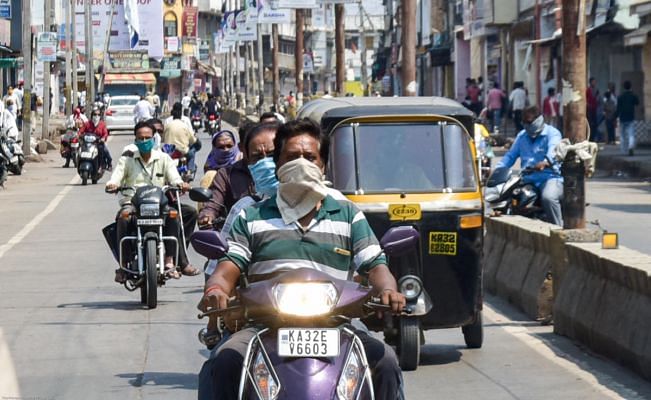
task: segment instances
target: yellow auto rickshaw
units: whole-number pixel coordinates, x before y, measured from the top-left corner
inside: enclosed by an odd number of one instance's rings
[[[483,206],[474,141],[474,115],[454,100],[432,97],[346,97],[310,101],[299,111],[298,118],[309,118],[319,123],[331,141],[327,171],[327,179],[362,210],[379,239],[391,229],[407,229],[413,232],[414,244],[413,251],[400,254],[388,254],[389,266],[408,302],[416,312],[412,315],[380,321],[365,321],[372,329],[384,331],[386,342],[396,345],[401,367],[406,370],[417,369],[423,330],[442,328],[461,327],[468,348],[480,348],[483,341],[482,316],[482,271],[481,258],[483,235]]]

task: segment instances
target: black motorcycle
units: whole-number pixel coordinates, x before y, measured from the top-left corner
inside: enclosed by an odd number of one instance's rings
[[[82,185],[87,185],[89,178],[93,184],[97,183],[104,173],[104,165],[102,153],[100,150],[101,145],[99,136],[93,133],[84,133],[78,159],[77,166],[78,172],[82,180]]]
[[[484,196],[487,206],[492,209],[494,213],[506,215],[519,215],[531,218],[545,220],[545,213],[541,205],[539,192],[533,184],[524,182],[524,177],[534,171],[531,169],[525,169],[515,175],[511,169],[504,167],[494,169],[487,181]]]
[[[181,245],[185,247],[185,238],[179,193],[180,189],[173,187],[144,186],[139,188],[127,187],[120,187],[115,191],[109,193],[122,192],[135,193],[131,200],[135,210],[135,215],[121,215],[120,218],[130,218],[135,217],[135,235],[125,236],[117,243],[117,234],[116,223],[112,223],[103,229],[103,233],[116,260],[127,276],[124,286],[128,291],[134,291],[139,288],[141,296],[141,303],[152,309],[157,307],[157,288],[164,285],[166,281],[171,278],[165,271],[165,242],[173,242],[175,250],[175,260],[178,260]],[[176,237],[163,235],[163,225],[167,217],[172,218],[178,218],[182,233],[181,235],[183,243],[179,244]],[[190,192],[190,197],[193,201],[202,202],[208,201],[211,196],[209,190],[202,188],[192,188]],[[173,209],[170,205],[174,200],[177,204],[177,209]],[[131,243],[130,252],[125,247],[125,243]]]

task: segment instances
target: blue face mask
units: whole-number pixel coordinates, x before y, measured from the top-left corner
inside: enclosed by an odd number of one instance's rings
[[[249,169],[253,178],[257,193],[266,196],[271,196],[275,194],[279,183],[276,177],[275,172],[276,167],[272,157],[265,157],[254,164],[248,166]]]
[[[136,140],[135,143],[138,149],[141,154],[146,154],[151,152],[154,146],[155,142],[153,138],[149,138],[151,139],[141,140]]]

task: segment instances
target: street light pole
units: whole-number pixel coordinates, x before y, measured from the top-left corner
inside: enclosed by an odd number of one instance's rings
[[[258,88],[259,106],[260,114],[262,114],[264,107],[264,73],[263,50],[262,46],[263,38],[260,25],[257,28],[257,42],[256,46],[258,65],[257,63],[258,83]]]
[[[72,113],[72,98],[71,94],[72,66],[72,48],[73,46],[71,38],[71,12],[72,4],[68,1],[67,1],[64,8],[65,12],[65,22],[66,44],[66,66],[65,101],[66,99],[65,109],[66,117],[69,117]]]
[[[86,68],[85,67],[86,98],[86,112],[88,117],[90,118],[92,111],[92,107],[88,106],[94,102],[93,77],[94,68],[93,67],[93,46],[92,25],[91,0],[85,0],[84,3],[85,38]]]
[[[586,48],[585,25],[585,0],[564,0],[562,16],[563,63],[562,74],[563,87],[562,91],[563,121],[563,130],[566,138],[569,138],[572,143],[578,143],[586,140],[587,123],[586,118],[586,102],[585,98],[586,86]],[[563,163],[562,172],[564,179],[564,196],[562,206],[564,223],[564,227],[569,229],[585,227],[585,169],[582,161],[573,151],[568,153]]]
[[[278,50],[279,45],[278,30],[278,26],[275,22],[272,26],[272,59],[273,91],[272,98],[274,107],[278,107],[279,102],[280,85],[279,68]],[[275,109],[279,112],[281,110]]]
[[[345,13],[344,4],[335,4],[335,42],[336,64],[336,91],[338,96],[344,96],[345,65],[345,30],[344,22]]]
[[[69,0],[71,17],[71,24],[70,28],[72,45],[71,43],[72,57],[72,99],[71,104],[73,108],[76,107],[76,103],[78,98],[78,55],[76,39],[76,0]]]
[[[50,66],[50,62],[44,62],[43,75],[44,84],[43,87],[43,111],[42,126],[41,139],[49,139],[49,120],[51,107],[50,100],[50,83],[51,79]],[[51,28],[51,0],[45,0],[44,14],[44,32],[50,32]]]
[[[304,41],[304,11],[301,9],[296,9],[296,17],[295,60],[296,91],[296,105],[297,109],[301,107],[303,103],[303,63]]]
[[[32,80],[32,43],[31,20],[31,1],[27,1],[22,3],[22,47],[24,70],[24,84],[23,107],[23,141],[22,145],[24,154],[27,155],[31,154],[31,102]]]

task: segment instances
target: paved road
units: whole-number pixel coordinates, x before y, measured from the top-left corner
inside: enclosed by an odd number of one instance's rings
[[[151,312],[140,307],[137,293],[129,293],[113,282],[114,262],[99,230],[111,220],[117,209],[117,198],[103,193],[103,185],[81,187],[73,170],[60,168],[62,161],[50,153],[45,163],[28,165],[26,176],[8,181],[7,190],[0,190],[0,296],[0,399],[196,399],[197,373],[207,353],[196,340],[196,333],[203,324],[196,319],[195,305],[200,298],[203,281],[200,276],[173,281],[159,292],[160,306]],[[438,398],[473,399],[636,399],[651,398],[651,384],[607,361],[591,356],[567,340],[553,334],[550,327],[540,327],[495,298],[488,298],[485,313],[485,346],[478,350],[465,350],[460,329],[427,332],[420,369],[405,374],[407,398],[416,400]],[[127,134],[113,137],[111,147],[113,155],[133,137]],[[201,265],[201,257],[191,254],[194,265]]]

